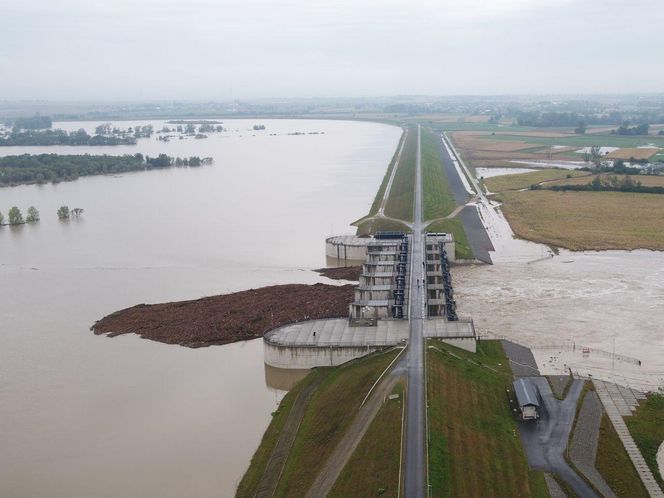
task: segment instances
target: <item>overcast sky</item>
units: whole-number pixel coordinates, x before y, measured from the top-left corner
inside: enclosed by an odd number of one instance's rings
[[[664,0],[437,0],[433,1],[355,0],[0,0],[0,99],[104,100],[189,99],[227,99],[231,98],[379,96],[401,94],[457,95],[462,94],[626,93],[664,91]]]

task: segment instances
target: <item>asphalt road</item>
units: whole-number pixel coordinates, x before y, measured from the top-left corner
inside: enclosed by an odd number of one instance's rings
[[[414,212],[412,231],[410,297],[409,319],[410,323],[410,335],[409,346],[406,357],[408,381],[404,454],[404,496],[408,498],[420,498],[426,495],[425,420],[426,410],[424,396],[424,355],[423,332],[423,285],[417,286],[418,279],[420,283],[424,277],[423,267],[424,253],[422,218],[421,165],[421,139],[420,128],[418,125],[418,145],[417,149]]]
[[[556,400],[545,377],[531,377],[527,379],[538,386],[543,402],[541,413],[541,418],[537,421],[520,422],[519,427],[522,442],[531,468],[550,472],[556,474],[570,486],[580,498],[594,498],[598,496],[592,489],[567,463],[564,456],[575,415],[577,402],[583,387],[583,380],[574,380],[565,399],[561,401]]]

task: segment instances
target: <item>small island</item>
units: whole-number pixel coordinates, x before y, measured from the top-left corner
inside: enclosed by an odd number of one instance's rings
[[[188,158],[171,157],[165,154],[160,154],[156,157],[144,156],[140,154],[116,156],[106,155],[72,155],[42,154],[36,155],[24,154],[15,156],[8,156],[0,158],[0,187],[50,182],[71,181],[84,176],[111,174],[176,167],[195,167],[214,164],[213,158],[193,156]]]

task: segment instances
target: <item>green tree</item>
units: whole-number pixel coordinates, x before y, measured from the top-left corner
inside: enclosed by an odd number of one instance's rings
[[[4,217],[0,211],[0,225],[2,225],[4,220]]]
[[[12,225],[16,225],[24,223],[23,217],[21,212],[19,208],[15,206],[14,206],[9,210],[8,215],[9,224]]]
[[[68,219],[70,215],[69,207],[67,206],[61,206],[58,210],[57,212],[58,218],[62,220],[64,219]]]
[[[40,220],[40,216],[38,211],[34,206],[30,206],[27,211],[27,213],[26,222],[30,223],[39,221]]]

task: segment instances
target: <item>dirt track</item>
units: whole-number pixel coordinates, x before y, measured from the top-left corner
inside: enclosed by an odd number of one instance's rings
[[[106,334],[110,337],[128,333],[134,333],[148,339],[170,344],[177,344],[193,348],[222,344],[261,337],[273,328],[308,319],[335,318],[347,316],[349,303],[353,300],[353,285],[338,286],[318,283],[313,285],[294,284],[273,286],[187,301],[148,305],[142,304],[112,313],[98,321],[90,328],[96,334]]]

